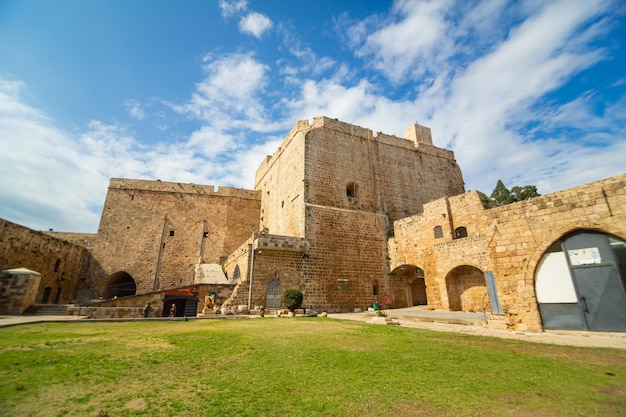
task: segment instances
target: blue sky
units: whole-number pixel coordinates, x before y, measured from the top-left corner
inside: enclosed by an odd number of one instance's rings
[[[171,0],[0,0],[0,217],[34,229],[96,232],[110,177],[138,178],[252,188],[256,169],[264,156],[273,153],[296,121],[323,115],[398,136],[414,121],[432,128],[434,145],[453,150],[463,172],[467,190],[477,189],[489,194],[499,178],[508,186],[534,184],[544,194],[623,173],[626,165],[626,6],[622,0],[480,1],[280,0]]]

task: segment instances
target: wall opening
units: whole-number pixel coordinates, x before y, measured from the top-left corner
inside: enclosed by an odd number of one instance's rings
[[[543,255],[535,272],[535,288],[538,306],[544,329],[560,329],[606,331],[626,331],[626,241],[594,231],[581,230],[567,235],[552,244]]]
[[[464,238],[468,236],[467,231],[468,230],[464,227],[459,227],[455,229],[455,238]]]
[[[483,303],[486,311],[491,311],[488,301],[486,282],[483,271],[472,266],[463,265],[457,267],[450,271],[446,277],[446,287],[448,295],[449,307],[450,311],[477,312],[483,312]]]
[[[346,189],[346,196],[349,198],[357,198],[357,191],[358,187],[356,183],[352,182],[351,182],[347,184]]]
[[[111,275],[104,281],[101,292],[104,298],[109,299],[119,297],[131,296],[136,294],[136,284],[131,275],[124,271],[120,271]]]

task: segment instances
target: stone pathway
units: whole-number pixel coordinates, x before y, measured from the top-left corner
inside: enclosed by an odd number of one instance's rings
[[[570,346],[621,349],[626,350],[626,333],[574,331],[546,331],[539,333],[491,329],[480,325],[485,322],[482,313],[468,313],[427,310],[422,306],[401,309],[385,310],[387,317],[398,323],[401,327],[406,327],[445,332],[459,333],[476,336],[493,337],[531,342]],[[357,313],[346,313],[328,314],[330,318],[371,322],[376,314],[372,312],[359,312]],[[460,324],[464,322],[470,324]]]

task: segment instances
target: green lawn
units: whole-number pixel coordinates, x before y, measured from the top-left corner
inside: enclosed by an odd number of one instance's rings
[[[395,326],[377,326],[359,322],[314,318],[264,318],[248,320],[153,321],[108,323],[88,322],[35,324],[0,329],[0,416],[529,416],[626,416],[626,351],[565,347],[426,331]]]

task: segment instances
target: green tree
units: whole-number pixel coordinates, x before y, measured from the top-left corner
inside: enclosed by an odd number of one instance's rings
[[[527,185],[522,187],[516,186],[511,189],[511,194],[515,202],[516,201],[522,201],[530,199],[541,195],[537,191],[536,186]]]
[[[491,195],[491,199],[494,201],[496,206],[506,205],[514,202],[513,198],[509,190],[500,179],[499,179]]]
[[[293,312],[293,311],[301,306],[303,301],[303,295],[301,291],[297,289],[287,289],[283,294],[282,301],[283,305],[288,309]]]
[[[492,208],[517,202],[527,200],[541,195],[537,192],[537,187],[532,185],[520,186],[514,186],[510,191],[500,179],[498,181],[490,197],[483,194],[481,200],[485,208]]]

